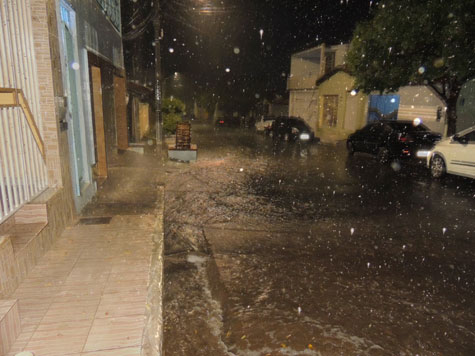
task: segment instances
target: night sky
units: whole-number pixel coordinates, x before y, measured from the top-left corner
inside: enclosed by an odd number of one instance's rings
[[[177,72],[188,78],[201,89],[215,92],[222,97],[253,97],[257,94],[261,97],[271,97],[276,93],[285,94],[286,78],[290,69],[290,57],[292,53],[324,43],[333,44],[349,41],[357,22],[367,19],[375,7],[375,1],[362,0],[187,0],[161,0],[164,36],[161,42],[163,78]],[[150,12],[150,2],[137,0],[137,4],[142,2],[143,16]],[[123,30],[127,30],[126,22]]]

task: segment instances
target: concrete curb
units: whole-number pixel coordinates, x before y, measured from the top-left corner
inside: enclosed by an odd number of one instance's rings
[[[142,347],[141,356],[162,356],[163,330],[163,316],[162,305],[163,285],[164,277],[163,272],[164,250],[164,231],[163,227],[164,219],[164,186],[159,186],[157,190],[157,198],[156,221],[154,227],[153,245],[154,245],[151,258],[151,264],[149,278],[149,283],[146,307],[146,322],[142,342]]]

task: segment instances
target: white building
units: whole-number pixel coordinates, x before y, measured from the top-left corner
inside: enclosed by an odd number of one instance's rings
[[[345,64],[345,56],[348,50],[348,44],[329,46],[323,45],[296,53],[291,58],[291,64],[290,75],[287,82],[287,90],[289,90],[289,115],[300,117],[307,121],[312,128],[316,127],[318,119],[318,98],[316,86],[316,80],[337,66],[341,66]]]
[[[289,116],[297,116],[305,120],[320,138],[331,141],[344,139],[353,131],[365,125],[368,121],[384,119],[413,120],[418,117],[433,131],[445,134],[446,128],[446,114],[444,101],[428,86],[404,86],[394,93],[373,93],[365,99],[359,95],[359,102],[366,106],[357,110],[351,109],[351,105],[346,107],[355,81],[340,75],[334,76],[338,72],[347,72],[345,64],[346,54],[349,48],[348,44],[330,46],[322,45],[292,55],[290,75],[287,84],[289,92]],[[335,118],[329,122],[323,116],[329,109]],[[323,102],[324,98],[333,99],[331,103],[327,100]],[[323,85],[327,81],[331,82]]]

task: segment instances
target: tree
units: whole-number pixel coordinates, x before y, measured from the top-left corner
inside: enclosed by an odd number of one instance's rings
[[[402,0],[394,1],[388,0],[380,3],[372,20],[359,24],[354,33],[347,59],[349,68],[356,77],[356,86],[367,94],[372,91],[393,92],[403,85],[424,84],[430,86],[440,97],[445,102],[448,116],[448,130],[450,134],[455,131],[456,119],[456,104],[462,85],[468,80],[475,76],[475,0]]]
[[[214,111],[219,98],[218,97],[218,96],[210,91],[202,90],[200,93],[195,95],[195,100],[198,107],[206,110],[209,116],[211,116]]]
[[[166,98],[162,100],[163,129],[167,134],[173,134],[176,132],[176,128],[177,124],[181,121],[183,116],[185,113],[185,104],[181,100],[174,98]]]

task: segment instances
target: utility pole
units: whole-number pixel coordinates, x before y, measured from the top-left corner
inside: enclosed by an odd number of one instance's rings
[[[161,108],[162,95],[161,86],[161,56],[160,41],[161,37],[160,10],[160,5],[159,0],[153,0],[153,3],[155,14],[153,21],[154,30],[155,52],[155,91],[154,89],[155,101],[156,132],[156,138],[157,146],[162,143]]]

